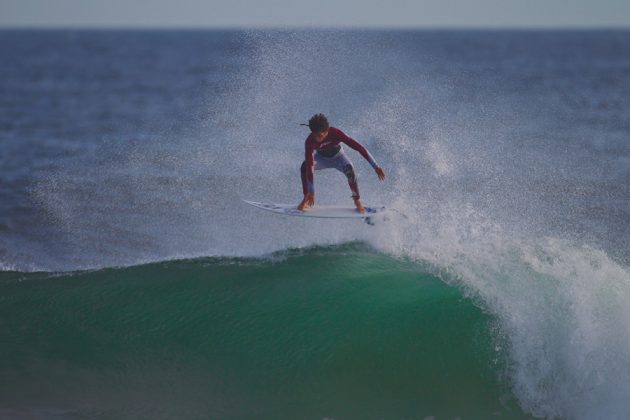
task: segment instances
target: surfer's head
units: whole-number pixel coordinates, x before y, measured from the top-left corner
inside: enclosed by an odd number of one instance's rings
[[[319,113],[312,116],[310,120],[308,125],[315,138],[316,141],[321,142],[327,136],[329,128],[329,123],[325,115],[321,113]]]
[[[319,113],[312,116],[309,121],[308,125],[310,129],[313,133],[324,131],[328,131],[329,127],[329,123],[326,116],[321,113]]]

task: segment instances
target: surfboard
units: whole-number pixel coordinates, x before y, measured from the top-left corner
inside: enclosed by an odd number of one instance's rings
[[[355,207],[346,206],[324,205],[317,205],[304,211],[297,210],[296,204],[285,204],[265,203],[243,200],[246,203],[260,209],[278,214],[292,216],[304,217],[321,218],[350,219],[369,219],[373,216],[386,211],[386,207],[377,207],[365,206],[365,213],[358,213]]]

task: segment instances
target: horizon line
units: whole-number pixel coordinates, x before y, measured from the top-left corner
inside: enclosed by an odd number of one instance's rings
[[[186,31],[236,31],[259,30],[320,30],[325,31],[334,30],[357,31],[494,31],[622,31],[630,31],[630,25],[625,26],[613,25],[561,25],[557,26],[549,25],[416,25],[401,25],[397,26],[385,25],[336,25],[326,26],[304,25],[300,26],[294,25],[184,25],[168,24],[164,25],[142,24],[132,24],[112,25],[104,24],[92,25],[70,24],[34,25],[28,24],[6,25],[0,24],[0,31],[6,30],[124,30],[141,31],[145,30]]]

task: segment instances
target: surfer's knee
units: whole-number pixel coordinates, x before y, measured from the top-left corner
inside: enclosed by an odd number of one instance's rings
[[[342,171],[346,176],[349,182],[354,183],[355,183],[357,179],[352,165],[351,164],[347,164],[343,167]]]

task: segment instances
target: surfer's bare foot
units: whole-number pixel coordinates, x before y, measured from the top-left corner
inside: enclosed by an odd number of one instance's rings
[[[302,211],[306,210],[314,205],[314,193],[307,193],[301,203],[297,206],[297,210]]]
[[[365,213],[365,210],[360,200],[361,199],[356,198],[355,200],[354,198],[354,203],[358,212],[362,214]]]

